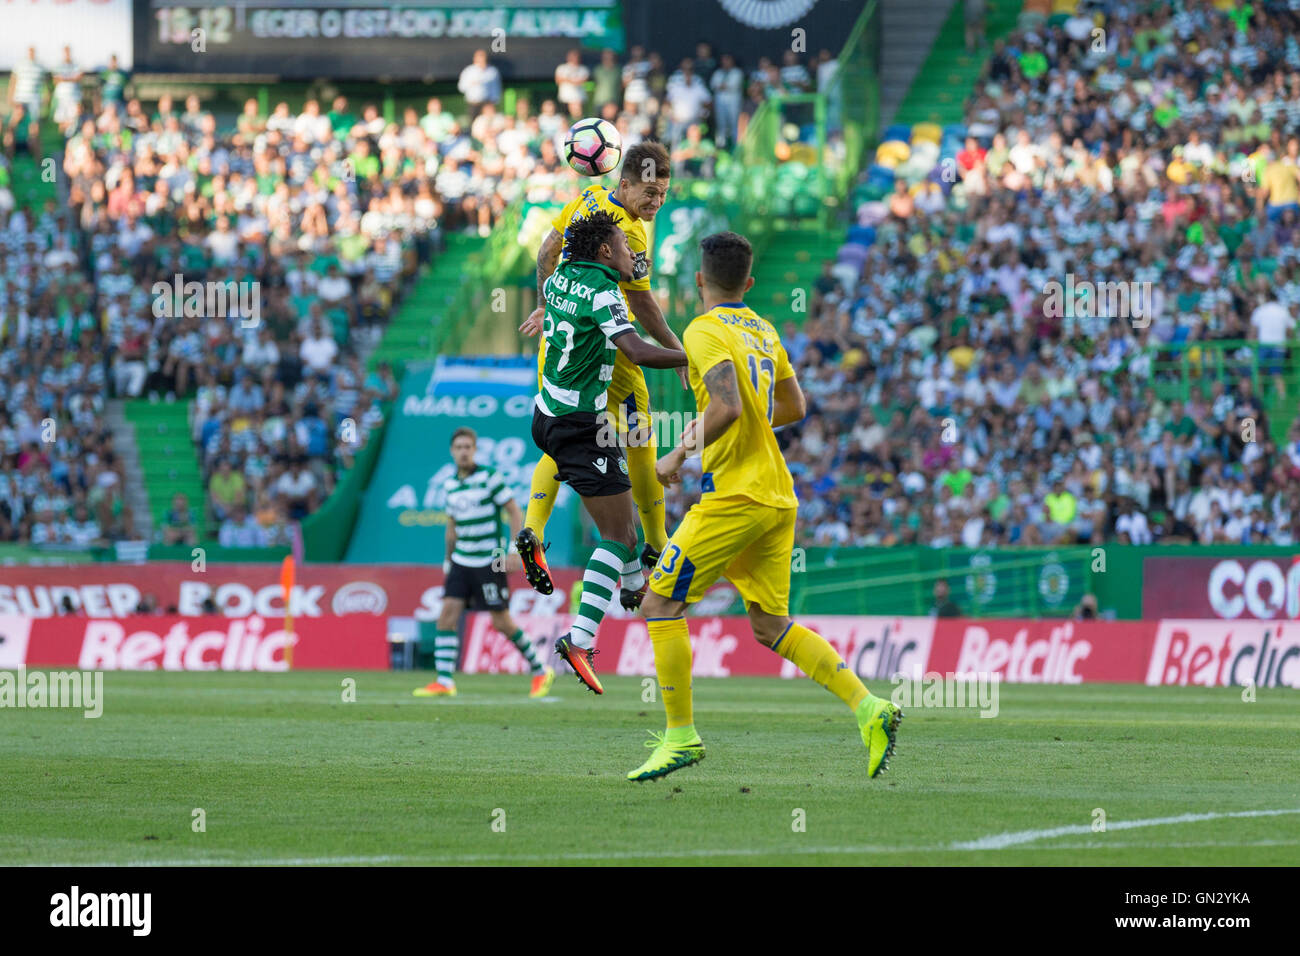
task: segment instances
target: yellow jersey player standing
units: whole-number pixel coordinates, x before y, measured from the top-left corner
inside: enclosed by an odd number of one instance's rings
[[[693,723],[691,678],[692,654],[684,611],[723,575],[735,586],[746,603],[755,638],[840,698],[855,714],[868,754],[868,775],[874,777],[888,765],[902,713],[894,703],[872,695],[825,638],[789,618],[790,571],[798,501],[773,429],[803,419],[806,403],[775,327],[743,304],[743,296],[752,286],[752,250],[746,238],[726,231],[701,240],[701,270],[695,274],[705,310],[686,328],[685,337],[690,382],[700,414],[684,431],[682,443],[657,463],[657,475],[665,485],[678,483],[686,456],[702,449],[701,496],[669,540],[652,574],[640,611],[646,619],[667,718],[667,733],[654,735],[651,758],[627,776],[632,781],[655,779],[703,759],[705,749]]]
[[[645,224],[653,220],[666,198],[670,180],[670,157],[662,144],[648,140],[630,148],[625,154],[617,188],[591,185],[559,212],[537,256],[538,307],[519,328],[528,335],[540,334],[545,310],[545,284],[562,259],[568,260],[568,235],[573,223],[599,211],[614,215],[625,232],[635,265],[631,279],[620,283],[632,321],[639,321],[650,335],[666,349],[680,350],[684,347],[668,325],[650,288],[651,266]],[[619,351],[607,394],[607,408],[616,414],[618,433],[627,436],[626,460],[634,500],[645,540],[642,559],[647,571],[654,566],[667,539],[663,488],[655,473],[657,450],[650,422],[649,396],[643,371]],[[515,541],[530,585],[545,595],[554,591],[541,542],[560,486],[555,460],[545,454],[534,469],[524,527]],[[539,349],[539,391],[545,359],[545,339]],[[685,369],[679,369],[683,387],[687,387]]]

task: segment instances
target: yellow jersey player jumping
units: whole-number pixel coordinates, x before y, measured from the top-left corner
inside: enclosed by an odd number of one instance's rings
[[[653,646],[655,666],[667,716],[667,731],[646,744],[654,750],[647,761],[627,776],[632,782],[658,778],[703,759],[705,749],[693,723],[692,654],[684,611],[723,575],[735,586],[746,603],[755,638],[840,698],[855,714],[868,755],[868,775],[873,778],[888,765],[902,713],[894,703],[872,695],[825,638],[789,618],[790,571],[798,501],[773,429],[803,419],[806,402],[776,330],[741,301],[751,287],[752,248],[744,237],[727,231],[701,240],[701,270],[695,274],[705,310],[684,332],[690,382],[700,414],[684,431],[682,443],[657,463],[657,475],[665,485],[678,483],[685,457],[702,448],[701,496],[672,535],[654,569],[641,607]]]
[[[632,321],[639,321],[650,335],[666,349],[681,350],[683,346],[668,325],[650,288],[650,262],[645,223],[652,221],[666,199],[670,178],[670,158],[662,144],[648,140],[627,149],[616,189],[593,184],[565,206],[554,220],[537,256],[538,307],[519,328],[529,336],[541,332],[545,307],[544,285],[561,260],[568,258],[567,237],[573,222],[603,211],[616,217],[624,231],[635,262],[632,279],[620,282]],[[657,450],[650,423],[649,396],[643,371],[619,351],[607,394],[607,408],[615,413],[619,434],[627,434],[626,459],[633,497],[646,542],[641,558],[647,571],[654,566],[667,539],[663,488],[655,473]],[[524,527],[515,540],[529,584],[541,593],[550,594],[554,590],[541,541],[560,486],[555,459],[545,454],[534,469]],[[545,339],[539,349],[539,391],[545,359]],[[686,388],[685,368],[680,370],[682,382]]]

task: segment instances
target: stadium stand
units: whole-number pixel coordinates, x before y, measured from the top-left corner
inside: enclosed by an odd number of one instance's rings
[[[48,70],[31,57],[20,88],[42,98],[10,113],[0,174],[5,283],[0,432],[10,466],[0,486],[0,539],[31,543],[96,544],[138,535],[109,431],[94,431],[111,397],[126,398],[125,419],[134,429],[153,540],[166,545],[213,539],[238,547],[286,544],[289,525],[320,507],[397,392],[393,367],[430,346],[430,321],[450,327],[467,263],[513,202],[566,202],[583,184],[558,155],[577,77],[558,70],[554,90],[509,89],[458,113],[459,97],[428,97],[420,107],[366,104],[355,110],[343,94],[264,104],[254,97],[227,113],[206,106],[198,94],[146,102],[132,96],[131,76],[115,68],[84,75],[65,50],[65,63]],[[807,90],[818,80],[817,58],[743,70],[705,45],[671,71],[657,54],[635,48],[622,58],[607,52],[579,88],[586,104],[618,125],[626,144],[676,131],[696,145],[678,160],[698,173],[702,161],[735,140],[765,97]],[[35,176],[38,159],[57,157],[67,189],[56,201],[52,178]],[[47,419],[67,442],[37,441]],[[17,371],[46,368],[38,379]]]
[[[1300,147],[1300,64],[1293,11],[1275,4],[1244,15],[1203,3],[1138,12],[1125,4],[1056,4],[1050,19],[1024,15],[1016,32],[996,42],[960,121],[941,126],[928,120],[891,125],[853,196],[857,222],[816,281],[806,322],[784,334],[811,400],[811,415],[784,440],[801,501],[799,541],[807,545],[925,544],[935,548],[1108,542],[1290,543],[1300,538],[1300,430],[1292,422],[1300,389],[1293,349],[1297,297],[1296,160]],[[936,83],[934,58],[917,84],[925,92]],[[802,276],[787,272],[772,285],[796,289]],[[673,496],[670,523],[682,514],[685,499]],[[1069,285],[1052,304],[1050,283]]]

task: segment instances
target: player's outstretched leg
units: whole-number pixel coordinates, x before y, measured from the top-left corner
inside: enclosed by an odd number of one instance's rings
[[[526,578],[530,586],[539,593],[546,595],[553,593],[554,587],[545,556],[545,550],[539,537],[532,529],[525,527],[518,534],[515,542],[516,550],[520,556]]]
[[[447,697],[456,696],[457,692],[454,677],[454,672],[458,656],[459,642],[456,630],[449,628],[442,628],[441,623],[435,632],[434,645],[434,657],[437,676],[435,680],[413,692],[416,697]]]
[[[524,527],[532,530],[539,540],[544,540],[546,526],[554,507],[560,484],[557,474],[557,464],[550,455],[543,454],[534,469],[531,481],[529,500],[526,508]]]
[[[594,653],[595,635],[619,584],[622,570],[632,559],[632,552],[626,545],[616,541],[603,540],[594,550],[587,563],[582,580],[581,604],[569,633],[561,637],[555,645],[557,653],[571,666],[581,682],[597,694],[603,693],[603,688],[592,667]]]
[[[665,498],[665,491],[656,474],[657,451],[652,434],[647,444],[626,447],[626,457],[633,496],[647,549],[653,553],[654,560],[647,562],[646,567],[652,569],[667,542]]]
[[[646,593],[648,579],[646,570],[639,559],[634,555],[622,567],[620,594],[620,603],[625,610],[634,611],[640,607]]]
[[[615,411],[619,436],[626,440],[625,453],[633,499],[648,554],[642,554],[647,573],[653,568],[668,540],[666,525],[665,490],[658,479],[655,468],[658,456],[657,443],[649,407],[649,394],[643,370],[629,363],[623,353],[618,354],[608,395],[608,408]],[[653,554],[653,560],[645,559]]]
[[[516,550],[521,556],[526,578],[533,589],[545,595],[553,593],[553,583],[545,556],[544,535],[546,525],[553,510],[560,483],[558,479],[556,462],[544,453],[534,470],[531,481],[529,501],[526,509],[524,527],[516,537]]]
[[[868,776],[873,778],[886,769],[895,749],[897,729],[904,713],[889,700],[873,696],[854,672],[822,636],[784,616],[770,615],[751,604],[750,615],[756,638],[781,656],[795,664],[800,670],[839,698],[854,712],[863,742],[868,750]]]
[[[542,662],[537,656],[530,638],[515,622],[507,611],[495,611],[492,616],[493,626],[513,643],[529,666],[531,677],[530,698],[544,697],[552,685],[554,678],[554,670]]]
[[[653,733],[646,746],[653,750],[645,763],[627,774],[627,779],[634,782],[643,782],[659,778],[700,761],[705,757],[705,748],[694,726],[691,678],[692,657],[687,624],[679,609],[678,616],[654,617],[648,613],[673,610],[667,605],[677,604],[650,592],[648,596],[647,624],[654,651],[656,673],[667,717],[667,728],[663,734]]]

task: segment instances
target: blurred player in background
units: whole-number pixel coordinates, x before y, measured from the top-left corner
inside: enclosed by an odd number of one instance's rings
[[[670,178],[670,156],[661,143],[646,141],[630,148],[625,155],[616,189],[593,184],[561,210],[541,246],[537,260],[539,306],[520,327],[529,336],[541,332],[545,283],[560,262],[569,259],[571,229],[576,222],[601,211],[613,215],[624,231],[634,261],[631,275],[619,281],[632,321],[639,321],[650,335],[665,348],[680,351],[683,346],[668,325],[650,288],[651,266],[644,223],[652,221],[666,199]],[[616,414],[620,431],[629,433],[626,458],[633,496],[646,543],[641,559],[647,570],[655,564],[667,539],[663,488],[655,474],[657,450],[650,422],[649,396],[643,371],[620,352],[608,388],[608,407]],[[533,555],[537,571],[528,577],[531,585],[545,595],[553,591],[542,542],[559,487],[554,459],[544,456],[534,470],[524,529],[517,543],[520,555]],[[539,351],[539,374],[546,361],[546,341]],[[679,373],[686,387],[685,369]]]
[[[662,349],[643,340],[630,322],[620,284],[631,279],[636,265],[621,218],[604,211],[595,211],[569,225],[567,241],[570,254],[547,280],[543,289],[545,358],[532,424],[533,440],[553,464],[548,470],[576,490],[602,538],[587,562],[582,580],[581,603],[570,631],[557,640],[555,647],[585,685],[598,694],[604,691],[592,668],[596,632],[617,587],[624,608],[636,609],[644,596],[646,583],[642,562],[637,558],[632,485],[617,433],[607,413],[610,379],[615,373],[616,357],[625,356],[635,367],[678,368],[687,364],[683,351]],[[541,549],[527,547],[527,529],[518,535],[519,553],[531,584],[539,578]]]
[[[868,753],[868,775],[873,777],[887,766],[902,713],[892,702],[873,696],[825,638],[789,618],[790,569],[798,501],[773,429],[801,420],[806,412],[805,399],[775,328],[742,302],[751,287],[752,248],[745,238],[729,231],[702,239],[701,271],[695,275],[705,310],[685,331],[690,380],[701,414],[685,431],[681,444],[657,463],[658,478],[666,485],[678,483],[685,457],[702,448],[702,494],[673,535],[654,570],[641,610],[647,621],[667,717],[667,731],[646,744],[654,750],[643,765],[627,774],[630,781],[654,779],[704,759],[704,746],[693,724],[691,679],[692,655],[684,609],[696,601],[724,575],[744,598],[756,639],[788,660],[843,701],[854,712]]]
[[[457,472],[442,485],[447,520],[444,594],[435,637],[435,662],[438,678],[414,692],[415,696],[432,697],[456,696],[454,673],[459,655],[458,625],[461,615],[467,608],[489,611],[494,627],[514,644],[527,661],[532,675],[530,698],[544,697],[553,683],[554,671],[539,660],[529,638],[514,621],[508,610],[509,593],[507,571],[520,569],[518,554],[504,554],[505,544],[500,512],[505,511],[513,537],[522,526],[522,513],[502,475],[494,469],[474,463],[478,440],[475,431],[464,426],[453,433],[450,450]]]

